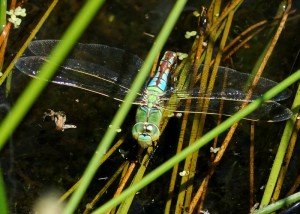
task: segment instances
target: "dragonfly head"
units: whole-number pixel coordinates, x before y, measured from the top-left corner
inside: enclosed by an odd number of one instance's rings
[[[158,128],[155,124],[143,122],[137,122],[133,127],[132,132],[134,139],[136,139],[141,147],[144,148],[144,149],[150,147],[148,146],[153,146],[153,142],[159,139],[160,133],[159,129]]]

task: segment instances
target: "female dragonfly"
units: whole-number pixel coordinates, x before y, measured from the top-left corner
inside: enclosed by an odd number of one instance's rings
[[[201,92],[197,86],[189,89],[182,89],[172,88],[168,82],[169,77],[176,67],[177,58],[175,53],[171,51],[167,51],[162,58],[155,75],[144,87],[138,95],[134,104],[139,105],[136,116],[136,123],[133,127],[132,133],[134,138],[137,140],[141,147],[146,148],[153,145],[153,142],[158,140],[160,135],[159,126],[162,119],[162,115],[163,111],[168,111],[185,112],[214,114],[218,114],[221,101],[223,105],[222,114],[227,115],[231,115],[238,111],[243,102],[251,102],[260,96],[267,90],[276,85],[276,82],[261,77],[251,99],[245,100],[247,92],[244,91],[245,85],[252,76],[249,74],[243,73],[224,67],[219,67],[213,91],[208,94]],[[121,49],[106,46],[98,44],[82,44],[78,43],[74,48],[68,59],[61,65],[55,77],[50,81],[54,83],[79,88],[113,98],[120,101],[123,99],[128,92],[132,82],[143,62],[140,58]],[[32,77],[36,77],[39,72],[39,68],[46,60],[52,48],[59,42],[55,40],[38,40],[30,43],[28,50],[29,55],[21,58],[17,61],[16,66],[22,72]],[[292,112],[275,101],[287,99],[291,94],[291,90],[285,90],[279,94],[270,101],[265,103],[257,110],[245,118],[249,120],[265,120],[271,122],[283,121],[287,119],[291,116]],[[200,98],[210,99],[209,105],[206,109],[202,108],[199,110],[198,102]],[[179,101],[174,106],[167,104],[171,96],[176,95]],[[189,99],[192,100],[189,110],[185,110],[185,101]],[[200,66],[199,72],[200,74],[204,66]]]

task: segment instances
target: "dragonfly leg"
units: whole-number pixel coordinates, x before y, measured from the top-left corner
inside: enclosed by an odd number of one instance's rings
[[[152,141],[152,146],[153,150],[148,154],[149,156],[147,160],[146,160],[144,164],[145,166],[148,161],[149,163],[149,161],[154,159],[154,155],[159,146],[158,147],[157,141],[153,142]]]
[[[142,164],[143,160],[143,156],[144,150],[142,147],[139,147],[139,150],[137,156],[138,163]]]
[[[153,149],[149,155],[149,160],[152,160],[154,157],[154,155],[159,146],[157,145],[153,147]]]

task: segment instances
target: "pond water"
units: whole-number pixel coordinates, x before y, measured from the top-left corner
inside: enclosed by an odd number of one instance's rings
[[[52,189],[62,194],[78,181],[119,106],[117,101],[78,89],[53,84],[49,84],[37,101],[28,113],[5,147],[1,152],[1,165],[7,187],[8,196],[11,213],[31,213],[33,203],[39,196]],[[135,54],[144,59],[155,39],[147,34],[157,35],[173,3],[169,0],[133,1],[129,0],[123,1],[114,0],[106,2],[80,40],[82,42],[103,44],[120,48]],[[224,157],[210,183],[204,207],[212,213],[248,213],[249,199],[249,150],[250,122],[242,121]],[[255,177],[255,201],[259,202],[263,193],[262,187],[266,184],[267,179],[285,123],[267,123],[260,122],[256,124]],[[268,65],[266,77],[276,81],[280,81],[291,72],[300,67],[299,59],[295,61],[297,53],[300,49],[299,26],[299,12],[297,17],[287,23],[281,39]],[[170,171],[145,188],[137,195],[129,213],[163,213],[168,191]],[[36,39],[59,39],[71,20],[81,7],[84,1],[65,1],[60,2],[38,34]],[[237,12],[234,23],[232,38],[249,26],[261,20],[273,17],[276,12],[278,2],[266,3],[262,1],[249,1]],[[199,2],[190,1],[169,39],[164,49],[187,52],[192,42],[183,39],[184,31],[192,29],[195,25],[196,21],[191,18],[190,11],[202,7]],[[149,167],[149,171],[155,168],[176,153],[176,144],[172,145],[163,143],[170,139],[176,140],[179,134],[174,134],[174,130],[180,130],[181,119],[172,118],[160,140],[160,145]],[[15,32],[8,51],[14,53],[43,11],[47,7],[48,1],[31,1],[24,7],[28,9],[28,15],[24,21],[24,25]],[[125,160],[116,152],[106,163],[96,175],[77,212],[82,213],[86,205],[106,182],[100,178],[110,177],[112,173]],[[250,71],[265,43],[259,37],[251,43],[251,49],[244,48],[233,57],[234,64],[239,71]],[[2,94],[4,89],[2,87],[0,98],[2,102],[0,116],[4,115],[15,101],[30,80],[31,79],[14,69],[11,95],[7,98]],[[49,109],[66,112],[67,118],[67,123],[76,125],[77,129],[69,129],[62,132],[56,131],[53,123],[49,120],[43,121],[43,114]],[[210,160],[209,146],[205,146],[200,154],[195,180],[196,185],[200,184],[208,169]],[[118,140],[124,133],[128,133],[124,147],[128,148],[137,143],[131,138],[131,128],[134,123],[135,107],[129,113],[122,127],[122,132],[116,136]],[[295,156],[292,162],[292,169],[288,175],[291,181],[299,174],[299,157]],[[216,124],[216,116],[208,116],[205,131],[212,129]],[[106,197],[99,202],[98,206],[111,197],[114,192],[107,192]],[[291,184],[287,182],[283,189],[284,194]],[[300,9],[299,2],[295,2],[294,8]],[[287,100],[285,105],[290,106],[292,100]],[[300,148],[298,144],[294,153],[298,153]],[[221,135],[219,139],[223,139],[225,135]]]

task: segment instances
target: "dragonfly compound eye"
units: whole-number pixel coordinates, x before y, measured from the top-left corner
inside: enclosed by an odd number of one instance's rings
[[[135,124],[132,130],[133,137],[137,140],[141,147],[146,148],[153,145],[153,141],[159,140],[160,132],[158,128],[155,124],[140,122]]]

